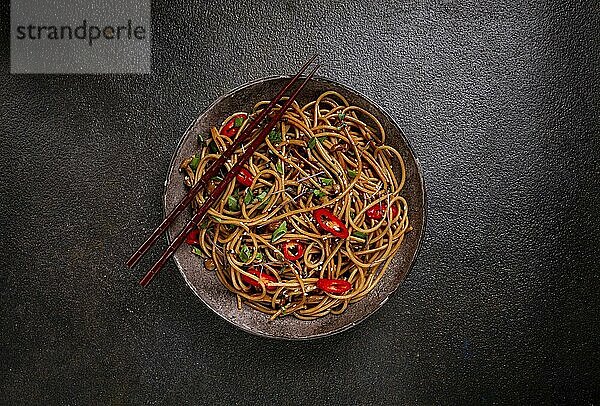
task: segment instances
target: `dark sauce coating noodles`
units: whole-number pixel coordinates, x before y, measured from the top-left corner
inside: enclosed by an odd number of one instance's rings
[[[205,268],[214,271],[222,284],[237,296],[239,309],[244,304],[269,315],[273,319],[286,314],[308,320],[345,311],[349,304],[360,300],[377,286],[409,227],[407,202],[401,195],[405,177],[405,168],[401,155],[393,148],[385,145],[385,132],[378,120],[366,110],[351,105],[337,92],[327,92],[302,107],[296,101],[245,166],[251,176],[243,183],[231,182],[219,203],[211,209],[199,229],[195,252],[205,257]],[[210,137],[201,145],[201,152],[181,163],[181,169],[187,174],[185,182],[189,187],[232,142],[222,127],[211,129]],[[348,238],[339,238],[327,231],[314,219],[313,212],[320,208],[327,208],[349,231]],[[321,279],[337,279],[349,282],[352,288],[342,293],[320,289],[316,283]],[[293,261],[282,252],[284,244],[291,241],[296,242],[303,248],[301,257]],[[223,122],[228,124],[237,117],[236,126],[240,132],[247,123],[246,114],[235,113]],[[219,181],[218,176],[210,186],[196,197],[196,208]],[[228,171],[245,149],[242,145],[222,171]],[[256,104],[248,119],[252,119],[269,103],[265,101]],[[392,170],[394,164],[401,174],[398,179]]]

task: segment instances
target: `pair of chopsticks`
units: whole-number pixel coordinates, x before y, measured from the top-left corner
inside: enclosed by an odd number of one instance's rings
[[[318,56],[314,55],[302,66],[298,72],[279,92],[262,112],[255,119],[250,121],[244,130],[218,159],[208,168],[200,179],[188,191],[186,195],[167,216],[151,235],[138,249],[127,262],[127,266],[131,268],[135,266],[146,252],[151,248],[156,241],[171,225],[179,214],[189,205],[200,190],[208,185],[209,181],[230,158],[240,145],[252,137],[252,133],[273,110],[275,106],[279,103],[289,89],[299,80],[301,75],[310,67]],[[299,93],[313,76],[319,67],[317,63],[303,81],[289,97],[283,105],[271,118],[250,144],[237,162],[225,176],[223,180],[218,184],[192,218],[175,238],[140,282],[144,288],[162,268],[183,242],[188,234],[199,224],[212,205],[218,201],[230,182],[234,179],[244,165],[264,141],[266,137],[292,104]]]

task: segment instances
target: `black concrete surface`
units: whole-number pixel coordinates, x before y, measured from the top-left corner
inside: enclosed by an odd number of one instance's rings
[[[440,0],[393,2],[376,0],[362,3],[317,0],[308,2],[289,1],[271,2],[154,2],[153,7],[153,74],[137,76],[117,75],[9,75],[8,5],[2,5],[2,56],[0,82],[1,259],[1,404],[11,404],[597,404],[599,397],[599,326],[600,151],[599,2],[481,1]],[[381,310],[353,330],[322,340],[298,343],[261,339],[236,329],[210,312],[188,289],[172,263],[146,290],[137,286],[143,267],[130,272],[123,265],[129,254],[161,218],[161,195],[168,162],[182,132],[209,103],[232,87],[263,76],[291,72],[315,50],[326,58],[321,74],[356,88],[382,105],[402,125],[423,166],[428,192],[428,226],[421,255],[405,283]]]

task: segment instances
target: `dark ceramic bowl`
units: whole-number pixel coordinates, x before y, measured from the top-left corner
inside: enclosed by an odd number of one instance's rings
[[[173,257],[186,282],[199,298],[213,311],[234,325],[248,332],[262,336],[286,339],[309,339],[331,335],[348,329],[365,319],[382,306],[405,278],[418,252],[424,229],[425,215],[425,195],[421,169],[405,136],[394,120],[373,102],[357,92],[345,86],[327,79],[312,79],[299,95],[298,102],[302,104],[313,100],[324,91],[334,90],[345,96],[350,103],[366,109],[378,118],[386,131],[388,144],[396,148],[405,159],[407,178],[403,193],[409,204],[409,220],[413,230],[406,235],[403,243],[378,286],[363,300],[353,304],[341,315],[329,315],[313,321],[304,321],[291,317],[285,317],[269,323],[268,316],[247,307],[241,311],[237,309],[235,296],[220,284],[214,273],[203,269],[202,261],[192,253],[187,246],[181,247]],[[183,136],[171,162],[165,188],[165,211],[169,212],[186,193],[182,177],[178,170],[180,162],[197,152],[197,135],[208,133],[211,126],[217,125],[232,112],[249,110],[258,101],[271,99],[290,78],[286,76],[260,79],[243,85],[215,101],[190,127]],[[168,237],[171,241],[176,234],[191,217],[191,211],[186,211],[168,231]]]

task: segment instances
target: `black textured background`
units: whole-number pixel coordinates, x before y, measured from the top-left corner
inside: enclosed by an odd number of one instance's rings
[[[524,403],[593,404],[600,397],[599,314],[600,148],[599,9],[598,2],[500,1],[492,2],[452,0],[348,3],[329,0],[242,4],[232,2],[168,2],[153,4],[153,75],[9,76],[8,5],[2,5],[2,56],[0,82],[1,260],[1,402],[43,404],[180,404],[184,403],[261,404],[487,404]],[[351,331],[330,338],[300,343],[266,340],[239,331],[209,311],[186,286],[173,264],[145,290],[136,285],[143,268],[131,272],[123,267],[126,257],[161,218],[161,195],[168,162],[182,132],[210,102],[230,88],[265,75],[290,73],[315,50],[328,60],[320,74],[355,87],[385,107],[402,126],[422,163],[428,191],[428,226],[421,255],[405,283],[379,312]]]

